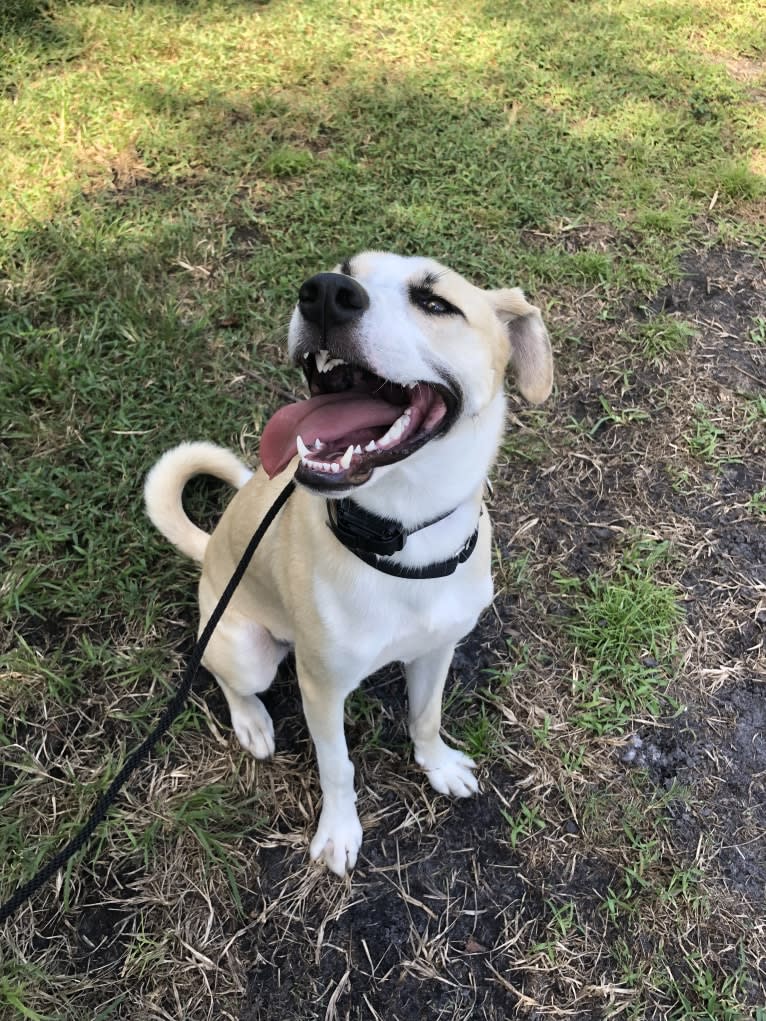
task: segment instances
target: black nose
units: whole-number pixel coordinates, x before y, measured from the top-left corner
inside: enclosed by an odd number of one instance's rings
[[[317,324],[323,329],[345,323],[359,317],[369,307],[370,301],[366,291],[354,278],[338,273],[327,272],[315,275],[303,283],[299,291],[298,306],[305,319],[312,323]]]

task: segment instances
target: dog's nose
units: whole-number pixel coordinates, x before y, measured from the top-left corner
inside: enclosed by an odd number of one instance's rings
[[[300,288],[298,298],[298,307],[306,320],[323,328],[344,324],[362,315],[369,306],[370,300],[366,291],[354,278],[338,273],[327,272],[317,274],[304,282]]]

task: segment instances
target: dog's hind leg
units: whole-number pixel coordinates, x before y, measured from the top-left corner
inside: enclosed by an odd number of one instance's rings
[[[233,728],[241,745],[255,757],[261,759],[270,757],[275,749],[273,724],[269,714],[257,694],[267,689],[272,682],[279,664],[288,651],[288,646],[277,642],[266,629],[256,622],[232,610],[227,610],[211,637],[202,664],[214,674],[227,700]],[[204,619],[200,626],[200,632],[204,626]]]
[[[463,753],[447,745],[440,736],[442,695],[454,649],[454,644],[450,644],[420,657],[405,665],[409,705],[409,729],[414,745],[416,762],[427,772],[430,783],[440,793],[463,797],[469,796],[478,790],[478,782],[473,773],[476,764]]]

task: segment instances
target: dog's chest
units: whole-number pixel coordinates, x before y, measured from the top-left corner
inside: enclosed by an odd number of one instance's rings
[[[489,573],[461,572],[450,578],[419,581],[396,579],[366,571],[349,586],[340,587],[324,579],[316,579],[315,596],[324,634],[330,647],[325,650],[331,659],[337,655],[349,666],[354,663],[360,678],[393,661],[408,662],[435,649],[457,641],[473,629],[480,613],[492,599],[492,583]]]

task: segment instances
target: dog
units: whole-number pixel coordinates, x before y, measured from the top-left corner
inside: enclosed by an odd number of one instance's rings
[[[551,346],[539,309],[528,303],[520,289],[482,290],[433,259],[369,251],[304,281],[288,329],[288,350],[293,363],[303,368],[311,397],[279,409],[262,430],[259,471],[253,473],[233,454],[210,443],[186,443],[167,452],[149,473],[145,487],[146,510],[156,527],[184,554],[202,563],[199,598],[202,631],[257,525],[292,475],[298,487],[276,517],[211,639],[203,661],[223,689],[239,743],[260,760],[274,754],[273,721],[258,696],[271,684],[280,661],[293,648],[303,708],[318,762],[322,807],[309,855],[341,876],[354,867],[362,842],[351,763],[344,734],[344,701],[365,677],[394,660],[404,663],[414,755],[436,792],[461,798],[478,791],[474,762],[440,736],[442,694],[456,643],[470,632],[493,597],[490,518],[484,502],[485,481],[498,451],[505,420],[504,374],[509,364],[523,398],[539,404],[551,393],[553,373]],[[196,474],[214,475],[238,489],[211,536],[193,524],[182,509],[182,488]]]

